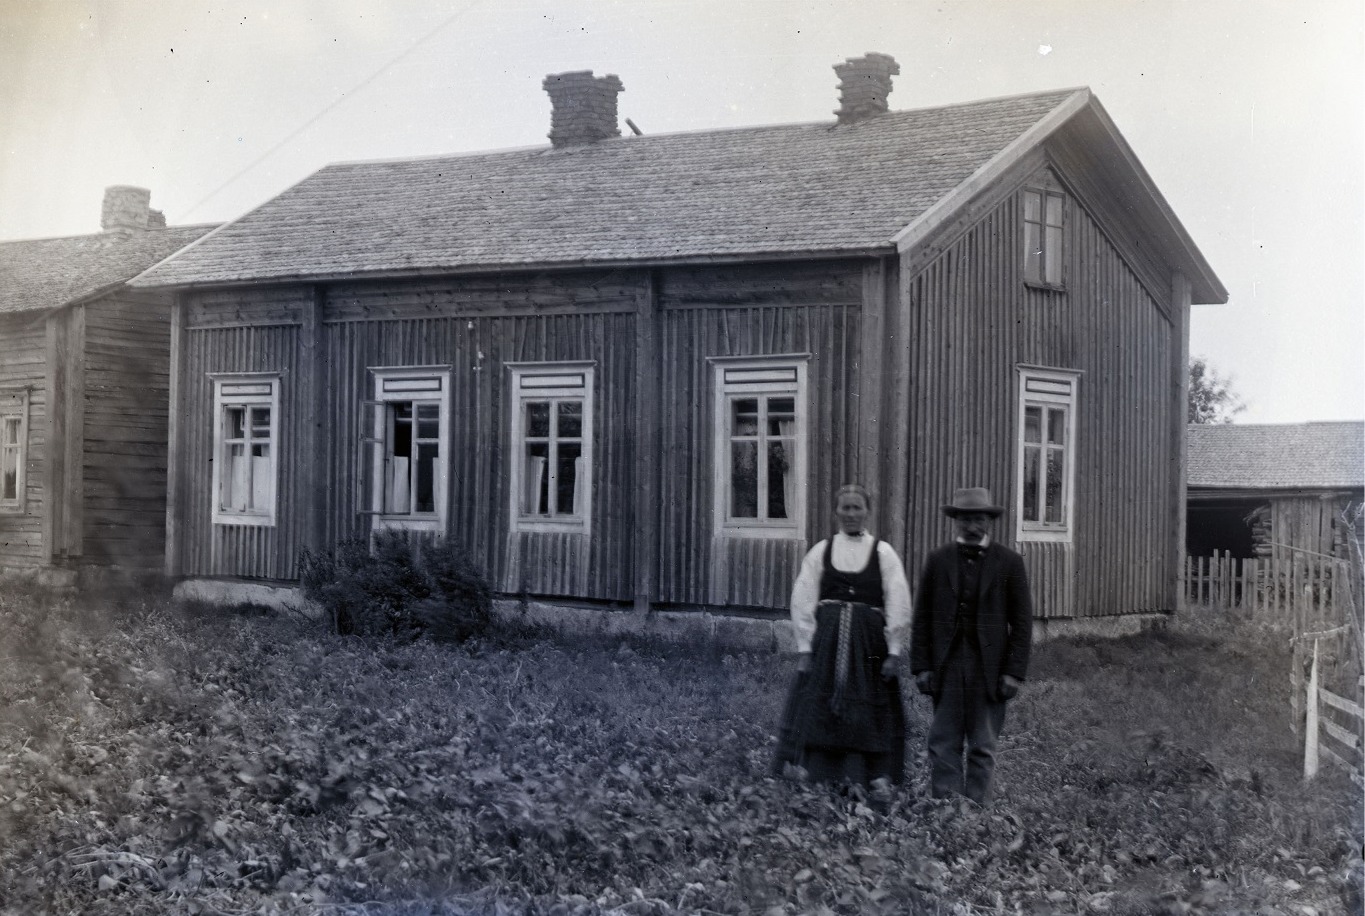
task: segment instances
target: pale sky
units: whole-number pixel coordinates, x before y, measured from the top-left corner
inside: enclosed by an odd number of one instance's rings
[[[0,0],[0,240],[98,232],[102,189],[111,184],[143,185],[173,224],[235,219],[329,162],[451,153],[545,144],[550,104],[540,85],[545,74],[583,68],[621,76],[620,112],[647,133],[829,120],[838,102],[833,64],[869,51],[890,53],[902,67],[889,103],[903,109],[1080,85],[1092,88],[1232,295],[1228,304],[1195,308],[1190,348],[1232,379],[1248,407],[1238,423],[1365,418],[1365,5],[1356,0],[987,0],[802,2],[797,0],[239,0]]]

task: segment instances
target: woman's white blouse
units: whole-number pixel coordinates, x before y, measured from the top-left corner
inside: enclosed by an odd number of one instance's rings
[[[834,534],[831,562],[835,569],[847,572],[857,572],[867,566],[873,542],[877,542],[885,605],[885,635],[889,654],[900,655],[905,633],[909,626],[911,613],[911,599],[910,590],[902,562],[892,547],[866,532],[857,539],[841,532]],[[816,625],[815,614],[823,568],[823,559],[827,541],[823,540],[808,550],[793,588],[790,605],[798,652],[810,652]]]

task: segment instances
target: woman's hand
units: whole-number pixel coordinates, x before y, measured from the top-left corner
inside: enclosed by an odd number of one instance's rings
[[[803,652],[798,654],[797,665],[797,673],[806,673],[810,671],[812,654],[811,652]]]

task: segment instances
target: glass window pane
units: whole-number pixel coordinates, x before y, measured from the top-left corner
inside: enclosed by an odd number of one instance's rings
[[[439,446],[434,443],[425,443],[418,446],[414,508],[413,512],[424,513],[436,512],[436,503],[435,484],[437,476],[437,462],[439,458]]]
[[[13,448],[5,448],[0,454],[0,499],[9,500],[16,500],[18,496],[17,483],[18,459],[18,450]]]
[[[1046,222],[1048,226],[1055,226],[1060,227],[1063,222],[1063,199],[1061,195],[1055,194],[1047,194],[1046,210]]]
[[[1046,241],[1045,245],[1046,255],[1044,262],[1045,272],[1045,281],[1052,284],[1060,284],[1062,279],[1061,274],[1061,266],[1063,261],[1062,244],[1062,234],[1060,228],[1049,227],[1046,231]]]
[[[440,404],[417,404],[417,435],[419,439],[435,440],[440,438],[440,426],[439,422]]]
[[[1024,191],[1024,219],[1036,222],[1041,219],[1041,194],[1037,191]]]
[[[523,470],[522,493],[522,512],[526,515],[543,515],[548,513],[548,461],[549,447],[548,443],[527,443],[526,448],[526,462]]]
[[[1028,443],[1041,443],[1041,408],[1037,406],[1025,406],[1024,442]]]
[[[21,422],[20,418],[6,418],[4,425],[3,445],[17,445],[19,441]]]
[[[795,411],[794,399],[790,397],[776,397],[768,399],[767,433],[772,436],[789,436],[794,435]]]
[[[758,506],[757,443],[752,441],[732,441],[731,446],[731,498],[730,515],[734,518],[758,518]]]
[[[550,430],[550,403],[546,401],[529,401],[525,403],[526,417],[525,435],[529,437],[544,438],[549,436]]]
[[[1024,268],[1026,278],[1032,280],[1041,278],[1042,260],[1040,227],[1035,223],[1026,223],[1024,227],[1025,257]]]
[[[229,444],[226,454],[226,466],[222,473],[221,508],[229,510],[244,511],[247,507],[247,495],[249,491],[249,482],[250,466],[246,453],[246,446],[242,443]]]
[[[562,443],[557,451],[556,470],[556,500],[554,513],[560,515],[572,515],[581,514],[581,505],[579,471],[581,467],[581,443]]]
[[[562,438],[582,438],[582,422],[583,406],[580,401],[559,402],[557,414],[558,436]]]
[[[1061,524],[1064,519],[1064,507],[1062,503],[1063,467],[1063,452],[1058,449],[1047,449],[1046,483],[1046,514],[1045,521],[1050,524]]]
[[[1047,443],[1058,445],[1065,445],[1066,419],[1066,411],[1057,407],[1047,411],[1048,431]]]
[[[768,442],[768,476],[767,517],[771,519],[789,519],[790,501],[794,499],[794,478],[788,458],[788,446],[780,442]]]
[[[742,398],[733,401],[733,413],[732,436],[756,436],[758,432],[758,400],[753,398]]]
[[[239,439],[244,438],[246,420],[245,415],[245,408],[239,407],[226,407],[227,428],[226,437],[230,439]]]
[[[390,407],[393,420],[393,432],[390,444],[390,455],[399,457],[410,458],[412,454],[411,448],[412,432],[412,406],[410,402],[393,403]]]
[[[268,437],[270,426],[270,407],[252,407],[250,411],[250,420],[252,428],[252,434],[254,438]]]
[[[1040,449],[1035,447],[1026,447],[1024,451],[1023,490],[1022,494],[1023,506],[1022,512],[1024,521],[1036,522],[1040,520],[1038,493],[1038,479],[1040,468]]]

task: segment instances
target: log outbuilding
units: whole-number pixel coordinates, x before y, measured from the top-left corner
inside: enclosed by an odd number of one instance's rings
[[[125,282],[210,230],[211,226],[167,227],[161,214],[149,207],[150,191],[119,185],[106,190],[101,217],[102,233],[70,237],[0,242],[0,570],[69,585],[83,568],[113,568],[160,571],[164,550],[171,295],[156,290],[130,289]]]

